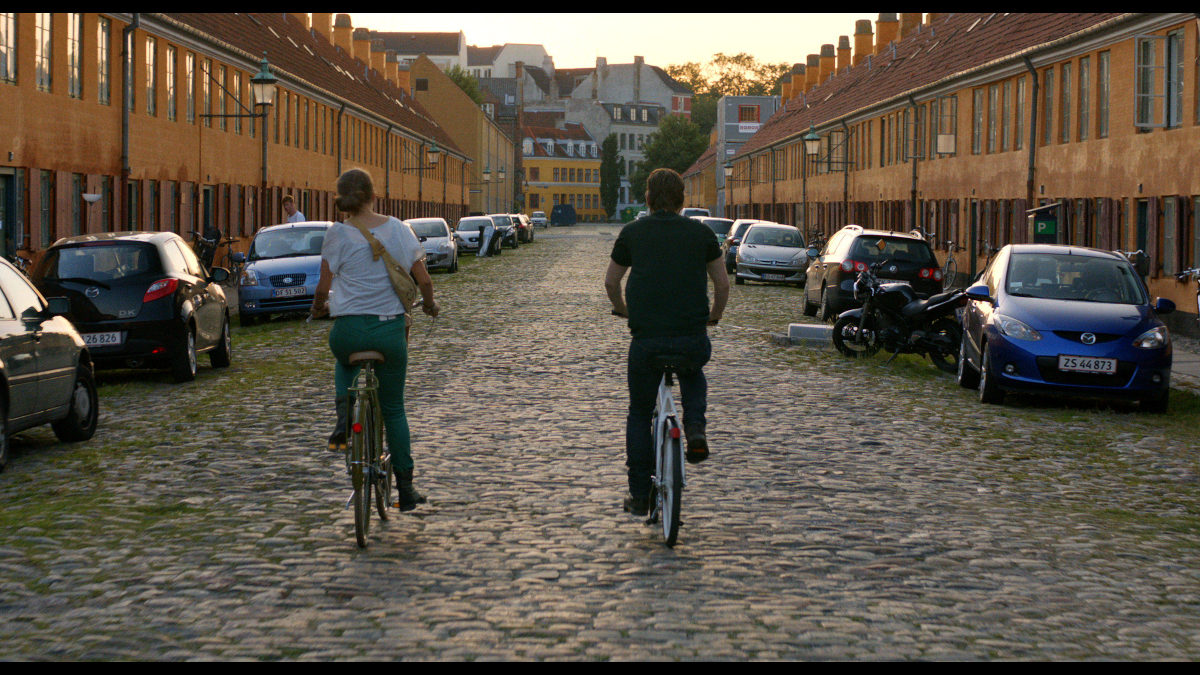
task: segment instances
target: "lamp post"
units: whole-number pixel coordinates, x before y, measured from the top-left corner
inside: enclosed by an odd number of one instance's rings
[[[254,107],[261,111],[253,114],[261,119],[261,174],[260,197],[260,227],[267,222],[267,133],[268,110],[274,104],[274,100],[277,89],[277,79],[271,72],[265,53],[260,65],[260,70],[250,81]]]
[[[751,183],[752,178],[734,178],[733,175],[734,171],[732,163],[725,163],[724,168],[725,184],[728,186],[741,182]],[[750,159],[751,164],[754,162]],[[729,191],[733,191],[731,187]],[[726,213],[727,217],[730,214]],[[728,199],[727,201],[727,208],[728,206]]]
[[[402,167],[401,172],[411,172],[415,170],[418,175],[418,193],[417,216],[426,216],[423,201],[423,178],[425,170],[436,168],[440,158],[441,150],[434,141],[427,145],[423,141],[421,145],[422,151],[417,153],[417,165],[415,169],[411,167]]]
[[[807,165],[810,158],[815,158],[819,155],[820,149],[820,136],[815,133],[815,128],[810,123],[810,129],[808,133],[803,136],[803,140],[805,152],[805,157],[802,163],[802,203],[803,213],[802,222],[805,230],[807,230],[807,217],[808,213],[807,198]]]

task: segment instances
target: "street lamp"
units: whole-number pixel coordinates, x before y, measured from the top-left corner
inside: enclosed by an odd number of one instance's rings
[[[252,111],[244,105],[237,94],[228,91],[222,82],[217,80],[206,70],[208,78],[224,91],[244,113],[230,114],[200,114],[200,118],[261,118],[261,178],[259,204],[259,227],[267,222],[267,132],[266,127],[269,108],[274,104],[278,79],[271,73],[268,61],[264,52],[259,71],[250,81],[252,98],[252,103],[259,111]]]

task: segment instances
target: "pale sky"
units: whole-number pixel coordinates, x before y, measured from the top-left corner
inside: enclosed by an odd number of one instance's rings
[[[855,20],[868,19],[874,23],[878,13],[845,13],[684,13],[680,14],[620,13],[514,14],[459,13],[443,14],[421,13],[351,13],[352,26],[381,31],[414,32],[464,32],[468,45],[487,46],[509,43],[543,44],[557,68],[593,67],[597,56],[604,56],[609,64],[632,63],[635,55],[643,56],[647,64],[663,67],[693,61],[706,64],[715,53],[735,54],[745,52],[766,63],[804,63],[808,54],[818,54],[822,43],[836,44],[841,34],[853,39]]]

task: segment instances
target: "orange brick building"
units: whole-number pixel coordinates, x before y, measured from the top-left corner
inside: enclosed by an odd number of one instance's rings
[[[134,229],[172,230],[186,236],[212,223],[228,235],[245,237],[261,226],[282,222],[281,197],[291,193],[308,219],[337,219],[333,203],[335,179],[346,168],[365,168],[374,176],[381,211],[403,217],[434,214],[454,219],[465,212],[468,157],[405,89],[408,80],[394,57],[350,26],[349,15],[320,14],[0,13],[0,175],[0,211],[3,254],[19,250],[36,253],[60,237],[79,233]],[[232,116],[259,111],[249,90],[265,56],[278,83],[273,105],[266,107],[266,177],[262,159],[263,119]]]
[[[857,22],[852,50],[847,36],[794,68],[784,87],[787,104],[734,157],[730,209],[737,216],[767,218],[830,234],[846,223],[901,230],[921,228],[932,235],[940,256],[957,255],[961,270],[981,269],[990,251],[1006,244],[1033,240],[1028,210],[1047,205],[1058,218],[1057,241],[1109,249],[1146,251],[1153,263],[1148,282],[1152,294],[1173,299],[1181,311],[1169,317],[1177,330],[1194,331],[1195,289],[1172,276],[1179,269],[1200,265],[1200,76],[1197,66],[1197,16],[1190,13],[1093,13],[1034,14],[1032,13],[880,14],[873,31],[870,20]],[[810,133],[819,139],[819,153],[807,155],[803,141]]]

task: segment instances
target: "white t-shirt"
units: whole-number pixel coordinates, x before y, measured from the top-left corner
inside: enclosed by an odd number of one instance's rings
[[[404,313],[403,307],[391,284],[383,259],[373,260],[370,245],[355,226],[336,222],[329,229],[323,242],[321,254],[334,275],[330,300],[330,316],[359,315],[391,316]],[[370,230],[397,262],[409,272],[415,262],[425,259],[426,252],[408,223],[390,216],[388,221]]]
[[[293,215],[287,218],[286,223],[306,222],[306,219],[303,213],[297,210]]]

